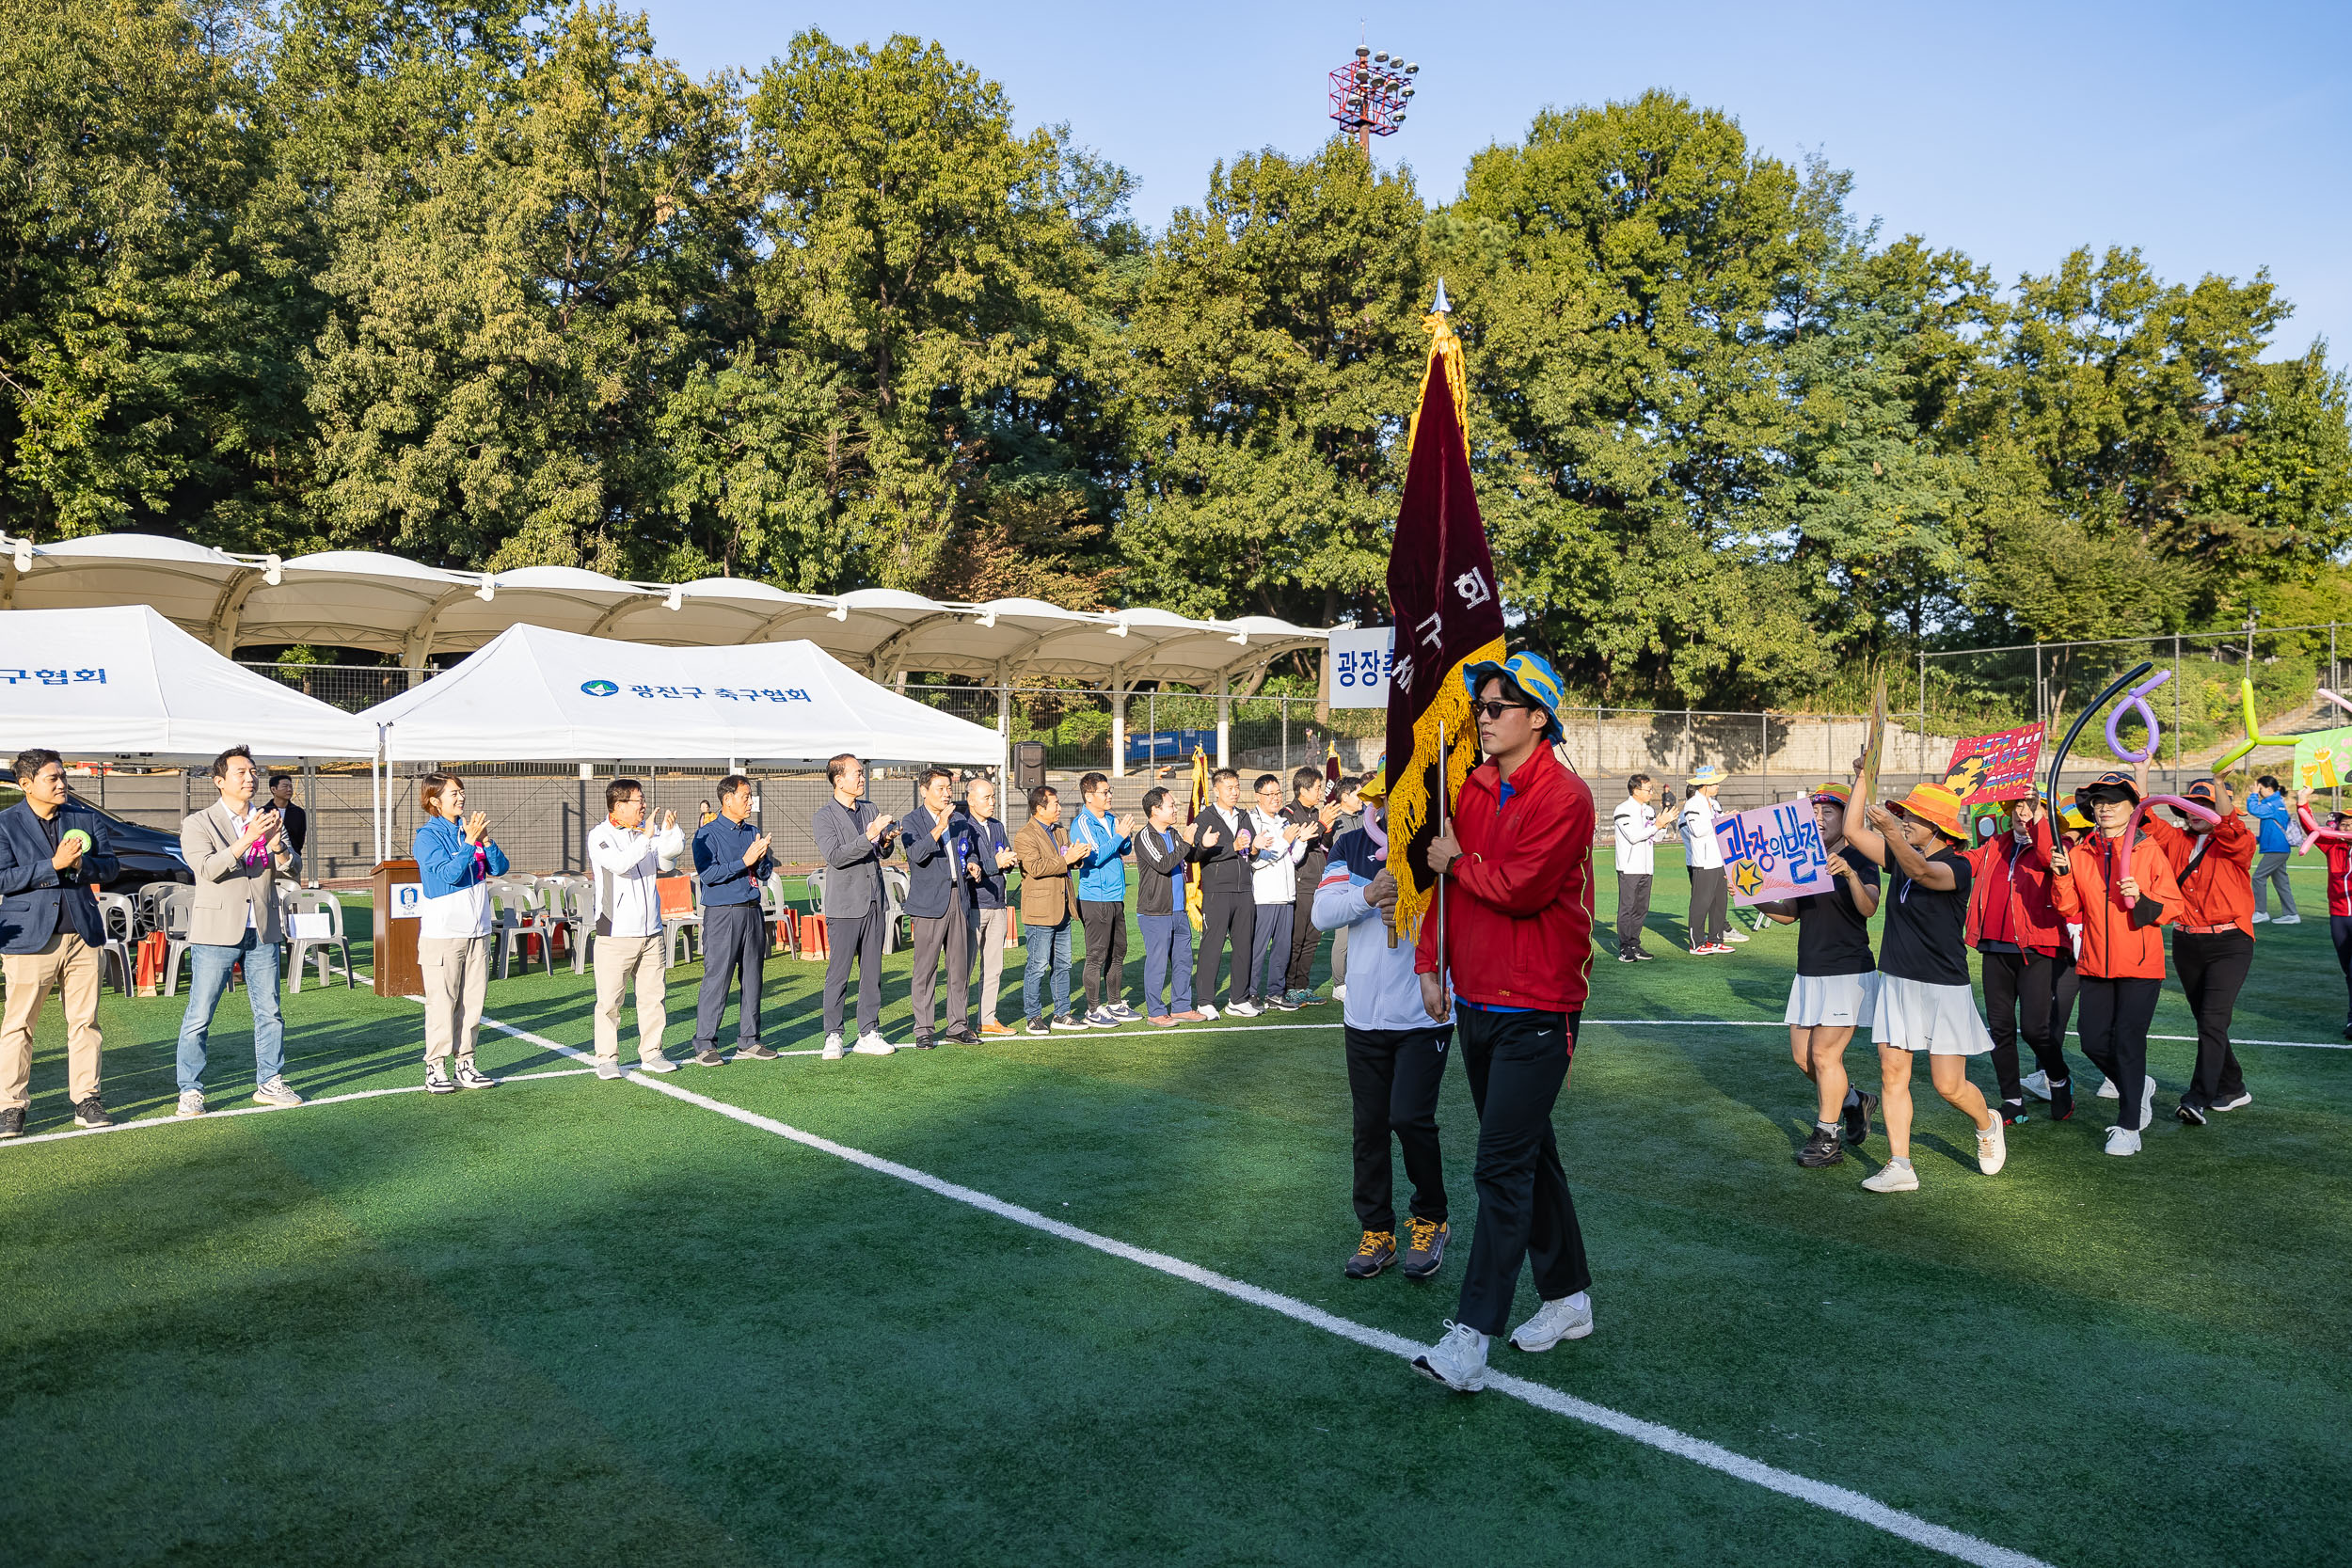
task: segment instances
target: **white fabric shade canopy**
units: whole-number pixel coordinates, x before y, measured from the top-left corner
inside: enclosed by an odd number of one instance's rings
[[[816,762],[847,751],[871,760],[1002,766],[1006,743],[998,734],[907,698],[860,676],[807,640],[727,647],[665,647],[525,625],[509,627],[457,667],[357,716],[372,736],[381,730],[386,762],[573,760]]]
[[[1206,690],[1248,677],[1285,652],[1324,649],[1327,634],[1264,616],[1203,622],[1152,608],[1086,613],[1018,597],[981,603],[938,601],[898,590],[865,589],[835,596],[791,593],[753,579],[722,578],[675,584],[628,581],[573,567],[539,566],[491,574],[444,570],[379,552],[338,550],[294,557],[233,554],[181,540],[126,532],[40,544],[0,535],[0,609],[50,609],[145,603],[226,656],[242,647],[309,643],[390,654],[415,671],[436,657],[480,649],[510,626],[524,624],[644,643],[712,646],[804,639],[877,680],[903,672],[942,673],[1002,685],[1026,679],[1076,678],[1130,688],[1140,682],[1176,682]]]
[[[246,743],[261,759],[367,757],[374,752],[375,730],[357,718],[240,666],[207,647],[145,604],[93,609],[0,610],[0,733],[9,752],[26,746],[46,746],[72,757],[111,756],[208,761],[233,744]]]

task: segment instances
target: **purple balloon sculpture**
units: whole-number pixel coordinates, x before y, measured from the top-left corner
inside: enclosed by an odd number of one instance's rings
[[[2108,714],[2106,722],[2106,738],[2112,753],[2120,760],[2136,765],[2152,759],[2160,749],[2160,731],[2155,714],[2144,699],[2172,676],[2172,671],[2162,671],[2128,692]],[[2117,733],[2118,721],[2135,707],[2139,714],[2149,732],[2146,749],[2137,752],[2124,751]]]

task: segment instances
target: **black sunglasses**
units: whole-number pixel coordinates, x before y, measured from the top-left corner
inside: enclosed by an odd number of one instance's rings
[[[1488,721],[1499,721],[1504,712],[1518,711],[1534,712],[1538,710],[1534,704],[1515,704],[1490,700],[1472,702],[1471,712],[1474,718],[1482,715]]]

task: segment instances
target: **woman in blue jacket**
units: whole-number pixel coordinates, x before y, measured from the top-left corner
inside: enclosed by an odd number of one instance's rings
[[[491,914],[487,880],[509,870],[508,859],[489,835],[486,814],[478,811],[466,819],[464,784],[457,775],[434,772],[421,780],[419,800],[424,818],[415,836],[413,852],[420,869],[422,896],[419,948],[425,997],[426,1088],[437,1094],[494,1085],[497,1081],[480,1072],[475,1064],[476,1039],[484,1006],[490,955]],[[456,1059],[453,1076],[447,1065],[453,1051]]]

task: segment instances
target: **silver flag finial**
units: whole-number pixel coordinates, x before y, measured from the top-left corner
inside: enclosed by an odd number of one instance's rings
[[[1438,283],[1436,295],[1432,309],[1433,313],[1449,313],[1451,309],[1441,277]]]

